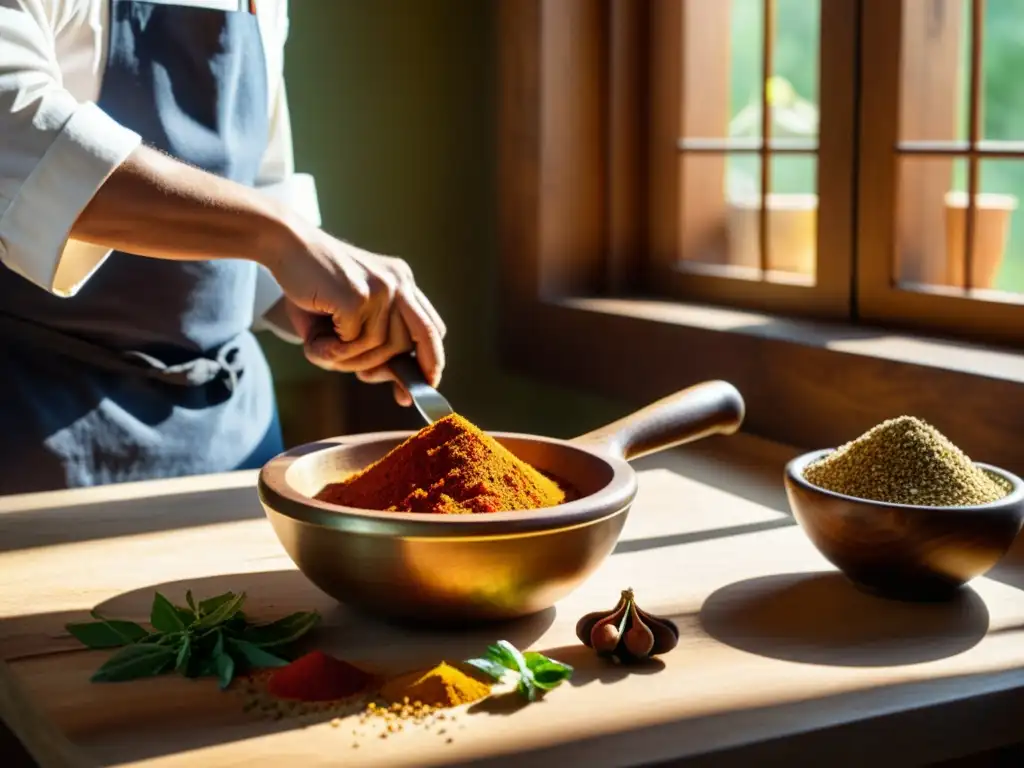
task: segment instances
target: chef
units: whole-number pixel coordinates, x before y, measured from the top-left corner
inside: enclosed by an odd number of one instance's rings
[[[270,372],[252,331],[262,326],[304,346],[307,359],[324,368],[354,373],[367,382],[389,382],[388,359],[413,348],[429,380],[438,382],[443,368],[443,323],[402,261],[358,249],[321,231],[313,179],[294,170],[282,60],[288,25],[286,0],[0,0],[0,494],[258,467],[282,448]],[[398,401],[408,405],[408,395],[394,384]]]

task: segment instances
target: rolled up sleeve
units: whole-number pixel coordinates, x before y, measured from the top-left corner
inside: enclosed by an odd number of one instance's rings
[[[9,268],[51,294],[67,297],[74,295],[109,255],[111,250],[69,238],[76,219],[108,177],[141,143],[141,136],[117,123],[93,103],[80,103],[63,88],[54,50],[54,34],[39,0],[0,0],[0,207],[0,259]]]

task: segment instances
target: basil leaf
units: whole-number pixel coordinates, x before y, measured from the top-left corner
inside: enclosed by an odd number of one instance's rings
[[[493,678],[500,681],[509,671],[505,666],[488,658],[467,659],[466,663]]]
[[[528,666],[532,671],[536,672],[538,668],[551,665],[554,665],[566,671],[570,676],[574,669],[569,665],[533,651],[527,651],[522,654]]]
[[[189,663],[191,659],[192,648],[190,635],[184,635],[176,657],[175,670],[187,676]]]
[[[490,659],[510,670],[519,672],[519,666],[515,654],[511,654],[501,643],[506,641],[499,641],[499,644],[491,645],[487,647],[485,657]],[[511,647],[511,644],[505,643]]]
[[[250,666],[257,668],[269,668],[286,666],[289,662],[274,655],[251,643],[229,637],[226,642],[229,649],[236,651]]]
[[[226,653],[222,652],[215,655],[214,659],[219,680],[219,686],[222,690],[227,688],[230,684],[234,676],[235,664],[234,659]]]
[[[198,619],[200,617],[200,613],[194,600],[191,590],[186,590],[186,602],[189,608]]]
[[[289,615],[272,623],[245,628],[241,635],[241,639],[253,645],[268,648],[290,644],[304,635],[314,627],[320,620],[320,615],[316,612],[301,612]]]
[[[530,702],[535,701],[536,697],[536,687],[533,682],[532,674],[522,654],[510,642],[500,639],[496,645],[503,653],[515,661],[520,675],[520,681],[517,687],[521,694],[525,696]]]
[[[571,677],[572,669],[558,663],[549,663],[535,666],[531,670],[534,684],[543,690],[550,690],[556,687]]]
[[[132,644],[147,637],[149,633],[141,626],[133,622],[102,619],[96,622],[70,623],[66,625],[67,631],[88,648],[97,649],[103,649],[114,648]]]
[[[228,621],[234,617],[240,611],[245,598],[245,592],[235,595],[231,595],[230,599],[222,600],[213,610],[208,612],[203,607],[204,615],[196,624],[197,627],[213,627]],[[202,608],[206,601],[199,606]]]
[[[152,606],[150,622],[156,630],[166,633],[182,631],[187,627],[177,609],[162,593],[156,592]]]
[[[166,646],[151,644],[135,644],[123,648],[116,653],[94,673],[91,679],[96,682],[116,682],[160,675],[169,669],[174,663],[177,654],[175,649]]]
[[[543,690],[550,690],[571,677],[574,671],[571,666],[550,658],[537,652],[527,651],[522,654],[532,675],[534,683]]]

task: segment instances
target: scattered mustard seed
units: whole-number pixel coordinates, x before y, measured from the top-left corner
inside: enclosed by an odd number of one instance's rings
[[[806,467],[804,471],[804,479],[816,486],[849,496],[883,502],[923,506],[971,506],[993,502],[1007,495],[1010,489],[1004,482],[979,468],[956,446],[932,426],[914,417],[902,416],[886,421]]]

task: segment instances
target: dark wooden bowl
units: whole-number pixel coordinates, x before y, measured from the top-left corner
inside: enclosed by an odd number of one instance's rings
[[[1007,553],[1024,522],[1024,482],[1013,473],[978,462],[977,467],[1010,483],[1013,488],[1005,498],[985,505],[965,507],[938,507],[892,504],[851,497],[817,487],[804,479],[804,468],[833,450],[827,449],[807,453],[791,460],[786,466],[784,480],[790,506],[798,523],[818,550],[860,588],[885,597],[914,601],[947,599],[970,580],[987,572]]]

